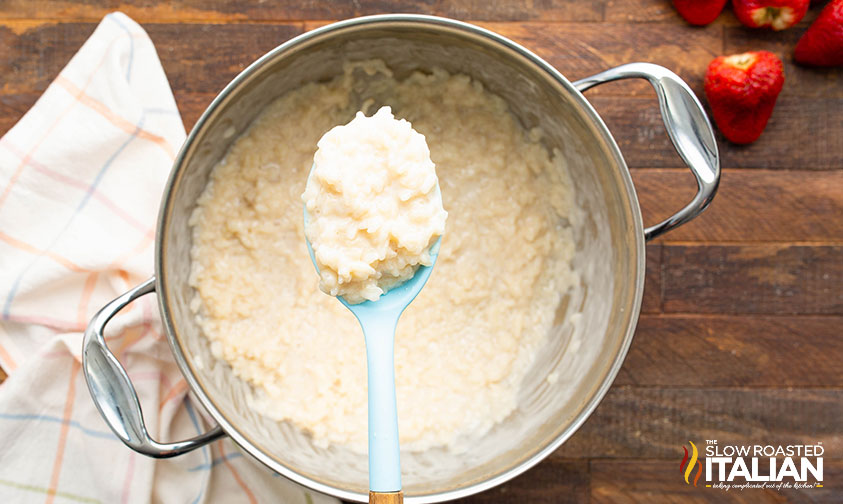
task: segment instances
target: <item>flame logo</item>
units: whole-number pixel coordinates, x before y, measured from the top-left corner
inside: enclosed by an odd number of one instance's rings
[[[701,462],[698,459],[698,451],[693,442],[689,441],[689,443],[692,448],[691,456],[689,461],[689,456],[687,448],[683,445],[684,456],[680,464],[680,473],[684,473],[684,479],[687,484],[691,485],[689,478],[695,466],[697,470],[696,475],[693,480],[693,485],[696,487],[702,472]]]

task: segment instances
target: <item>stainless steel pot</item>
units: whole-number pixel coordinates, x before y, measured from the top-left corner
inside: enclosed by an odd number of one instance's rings
[[[303,34],[269,52],[241,73],[217,96],[194,127],[177,158],[164,193],[158,221],[155,276],[107,305],[92,319],[84,338],[84,369],[91,395],[112,430],[132,449],[153,457],[173,457],[228,434],[243,450],[273,470],[312,489],[352,501],[367,501],[366,457],[337,448],[321,449],[312,445],[307,436],[287,424],[270,421],[250,411],[244,402],[249,386],[235,378],[226,364],[215,361],[188,308],[191,290],[188,284],[190,237],[188,218],[211,170],[230,144],[273,99],[305,83],[328,79],[340,73],[343,59],[382,58],[399,76],[436,66],[472,76],[504,99],[525,127],[542,127],[548,147],[559,149],[566,161],[580,214],[574,222],[577,248],[574,265],[583,280],[558,308],[556,325],[522,387],[517,410],[468,451],[456,454],[441,449],[402,454],[407,502],[439,502],[473,494],[502,483],[533,466],[567,440],[590,415],[609,388],[625,357],[639,315],[645,267],[645,242],[695,217],[711,202],[719,181],[719,157],[712,129],[698,100],[684,82],[667,69],[647,63],[630,63],[573,83],[526,48],[484,29],[454,20],[416,15],[382,15],[344,21]],[[666,221],[645,229],[628,169],[614,139],[582,92],[598,84],[625,78],[645,78],[655,87],[666,129],[677,150],[696,178],[699,192],[689,204]],[[148,436],[135,391],[124,369],[106,346],[102,331],[110,318],[133,299],[157,291],[160,312],[173,353],[190,387],[219,426],[196,438],[176,443],[158,443]]]

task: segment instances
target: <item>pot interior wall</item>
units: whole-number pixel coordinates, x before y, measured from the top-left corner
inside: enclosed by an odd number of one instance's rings
[[[567,436],[607,379],[614,361],[623,357],[627,328],[636,322],[641,263],[639,230],[641,225],[633,195],[628,192],[622,165],[598,127],[572,93],[515,50],[489,43],[483,36],[454,27],[412,23],[392,23],[387,26],[372,24],[346,27],[316,36],[270,58],[247,78],[239,80],[237,92],[228,94],[201,124],[194,141],[186,148],[185,163],[176,175],[159,232],[162,250],[158,273],[179,348],[201,390],[225,422],[234,428],[241,443],[263,453],[268,464],[279,470],[284,468],[331,487],[360,494],[352,497],[363,499],[367,491],[367,457],[337,447],[317,449],[305,434],[288,424],[272,422],[250,411],[245,402],[250,388],[234,376],[227,365],[214,359],[188,308],[192,293],[188,283],[190,239],[189,216],[211,170],[229,146],[270,101],[305,82],[328,80],[341,72],[342,60],[380,58],[400,76],[436,66],[480,80],[488,89],[504,98],[525,127],[542,127],[548,147],[558,149],[566,159],[579,210],[570,220],[577,236],[575,266],[581,277],[581,285],[568,295],[557,311],[557,323],[524,383],[517,410],[466,453],[454,454],[444,450],[401,454],[407,497],[445,492],[493,478],[540,452],[564,431]],[[545,378],[552,372],[559,378],[552,383]]]

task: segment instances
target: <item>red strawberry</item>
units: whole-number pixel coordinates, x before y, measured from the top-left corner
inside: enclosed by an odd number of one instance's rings
[[[689,23],[693,25],[706,25],[712,22],[716,19],[723,9],[727,0],[673,0],[673,4],[681,16]]]
[[[832,0],[822,11],[816,20],[803,35],[797,44],[795,50],[795,58],[798,62],[811,65],[826,66],[843,65],[843,0]]]
[[[733,9],[740,22],[746,26],[756,28],[769,27],[777,31],[786,29],[799,22],[805,16],[811,0],[733,0]]]
[[[719,57],[710,62],[705,78],[705,93],[710,104],[715,122],[726,138],[735,143],[742,144],[753,142],[761,135],[770,117],[777,98],[784,84],[783,64],[776,55],[766,51],[759,51]]]

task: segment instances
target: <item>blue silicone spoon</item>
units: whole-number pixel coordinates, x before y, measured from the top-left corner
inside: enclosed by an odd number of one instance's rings
[[[368,384],[368,443],[370,503],[397,503],[403,501],[401,478],[397,412],[394,370],[394,339],[397,323],[402,313],[416,297],[427,282],[437,259],[441,240],[441,235],[430,249],[432,262],[430,266],[420,266],[409,280],[385,293],[376,301],[367,301],[357,304],[350,304],[342,297],[336,298],[351,311],[360,323],[364,333],[367,354]],[[319,270],[311,244],[307,239],[307,248],[314,266]],[[305,206],[304,221],[307,227],[309,216]],[[437,182],[436,190],[438,195],[440,189]]]

